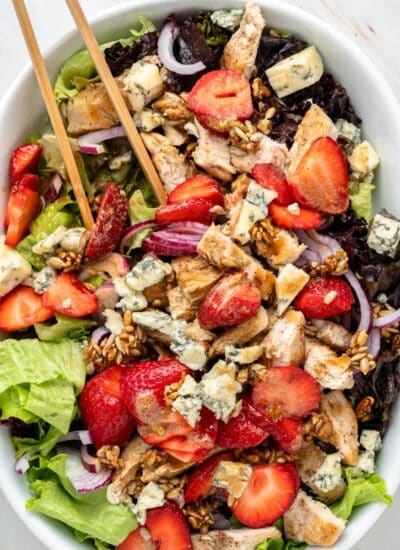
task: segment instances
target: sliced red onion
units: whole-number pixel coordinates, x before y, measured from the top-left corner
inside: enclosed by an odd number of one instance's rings
[[[306,249],[302,254],[301,257],[306,259],[308,261],[315,261],[319,263],[323,262],[322,261],[322,259],[319,253],[315,251],[310,249]]]
[[[357,328],[357,332],[360,332],[364,330],[369,331],[372,323],[372,309],[369,301],[366,294],[357,278],[354,273],[349,269],[344,275],[356,295],[360,305],[360,319],[359,324]]]
[[[201,61],[191,64],[183,64],[177,61],[174,55],[173,49],[175,40],[176,40],[179,34],[179,29],[173,22],[169,22],[164,25],[161,31],[158,42],[158,55],[163,65],[172,72],[183,75],[191,75],[206,69],[206,65]]]
[[[119,300],[119,297],[116,291],[112,282],[111,281],[107,281],[97,289],[96,289],[95,293],[99,301],[99,305],[101,310],[108,309],[115,309],[116,305]]]
[[[160,227],[160,229],[170,231],[176,233],[194,234],[202,236],[209,228],[207,225],[197,222],[192,222],[188,221],[186,222],[180,222],[165,224]]]
[[[105,152],[105,148],[102,142],[112,139],[120,137],[126,136],[125,129],[121,126],[115,126],[115,127],[108,129],[91,132],[85,134],[79,137],[77,141],[78,146],[81,152],[88,154],[97,155]]]
[[[227,518],[221,513],[217,511],[213,514],[214,520],[212,527],[213,530],[229,530],[233,529],[233,526]]]
[[[333,238],[326,235],[323,235],[314,230],[309,230],[307,232],[310,238],[319,244],[327,247],[330,249],[331,253],[335,253],[336,252],[342,248],[338,241]]]
[[[189,254],[195,254],[197,250],[197,245],[200,241],[200,237],[196,238],[190,238],[186,235],[183,237],[177,234],[172,234],[166,231],[157,231],[159,232],[154,232],[144,240],[143,245],[144,250],[153,252],[158,255],[171,256],[177,256]]]
[[[381,341],[380,330],[377,328],[372,328],[369,334],[368,339],[366,344],[369,352],[373,357],[375,360],[378,356],[380,351]]]
[[[400,309],[398,309],[381,317],[374,319],[373,323],[373,327],[379,329],[381,329],[389,327],[400,322]]]
[[[84,467],[88,472],[93,473],[99,473],[102,468],[100,463],[98,459],[90,454],[86,445],[82,445],[81,450],[81,461]]]
[[[17,474],[21,475],[25,474],[28,470],[30,466],[29,460],[30,458],[34,453],[35,452],[31,450],[26,452],[16,461],[15,466],[15,470]]]
[[[63,181],[59,173],[57,171],[52,177],[50,180],[48,187],[45,193],[44,194],[44,200],[47,202],[45,203],[52,202],[58,198],[60,192],[63,185]]]
[[[124,250],[127,243],[135,234],[144,229],[149,228],[157,227],[157,223],[153,220],[147,220],[136,223],[125,229],[122,236],[119,250],[122,254]]]
[[[98,345],[99,345],[102,340],[107,336],[111,333],[110,332],[107,328],[103,327],[98,327],[92,332],[91,337],[91,342],[93,342]]]
[[[77,493],[82,494],[87,493],[102,488],[110,482],[112,477],[112,470],[101,470],[100,472],[94,473],[88,472],[82,463],[81,458],[81,454],[79,450],[62,446],[58,446],[57,450],[59,454],[66,454],[67,456],[65,469],[66,474]]]
[[[65,435],[61,437],[59,441],[60,443],[64,442],[73,441],[82,441],[80,442],[84,445],[94,444],[90,433],[89,430],[78,430],[76,431],[72,431]]]
[[[316,253],[320,256],[322,262],[328,255],[332,254],[331,249],[327,246],[323,244],[318,243],[309,236],[305,231],[301,230],[297,230],[296,233],[302,243],[307,245],[308,249]]]

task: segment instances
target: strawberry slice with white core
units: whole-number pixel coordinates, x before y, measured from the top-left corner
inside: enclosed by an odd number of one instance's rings
[[[245,489],[241,495],[235,502],[232,508],[233,514],[240,522],[248,527],[255,528],[266,527],[273,524],[277,520],[289,509],[293,502],[298,491],[298,477],[292,465],[280,464],[266,464],[253,467],[253,471]]]
[[[253,387],[252,396],[253,403],[271,419],[276,422],[285,417],[290,417],[301,418],[310,414],[318,408],[320,403],[321,395],[319,386],[312,376],[300,368],[293,366],[277,366],[269,369],[263,381],[258,383]]]
[[[339,214],[345,212],[349,205],[347,162],[342,150],[331,137],[322,137],[314,140],[301,160],[290,180],[289,185],[297,201],[307,207],[329,214]]]

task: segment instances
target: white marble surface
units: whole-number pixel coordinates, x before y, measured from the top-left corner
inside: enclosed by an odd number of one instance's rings
[[[380,68],[387,78],[400,100],[400,34],[399,30],[400,18],[400,0],[383,0],[379,3],[374,0],[281,0],[295,5],[322,18],[341,30],[361,46]],[[12,8],[11,0],[0,0],[0,97],[27,62],[28,58]],[[42,48],[50,46],[59,33],[72,28],[73,24],[63,0],[26,0]],[[45,550],[44,546],[33,536],[12,511],[3,495],[0,492],[0,548],[18,550]],[[384,514],[367,535],[352,550],[375,550],[380,547],[384,550],[393,550],[400,547],[400,492],[396,504]],[[87,14],[94,14],[106,7],[120,3],[116,0],[82,0],[82,4]]]

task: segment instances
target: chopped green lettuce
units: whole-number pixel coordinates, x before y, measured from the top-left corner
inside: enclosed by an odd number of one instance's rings
[[[26,339],[18,340],[8,339],[0,342],[0,406],[2,413],[1,419],[16,417],[28,423],[43,420],[63,433],[67,432],[76,412],[76,395],[82,391],[85,382],[86,372],[86,367],[80,343],[65,339],[57,343],[44,342],[34,339]]]
[[[91,57],[86,49],[75,54],[65,61],[59,73],[54,87],[54,91],[57,102],[61,102],[73,98],[82,88],[84,83],[96,80],[97,72]],[[130,46],[140,41],[142,35],[156,30],[156,28],[150,20],[140,15],[138,19],[139,24],[137,28],[130,29],[131,37],[108,42],[101,45],[103,51],[117,42],[121,42],[122,46]]]
[[[124,190],[127,196],[130,197],[134,191],[139,190],[142,192],[143,198],[146,204],[151,207],[155,207],[158,206],[158,202],[154,194],[150,185],[142,171],[140,167],[136,166],[132,171],[125,185],[124,186]]]
[[[364,181],[362,182],[351,182],[349,186],[349,195],[351,206],[355,212],[357,217],[364,218],[368,222],[372,219],[373,215],[372,204],[372,193],[375,186],[369,181]]]
[[[44,514],[61,521],[75,532],[78,531],[78,537],[80,541],[82,537],[96,539],[102,544],[101,548],[105,548],[104,544],[117,545],[123,541],[132,530],[136,528],[137,523],[134,515],[128,508],[122,505],[111,505],[106,498],[106,487],[84,494],[77,494],[65,472],[66,454],[59,454],[49,458],[41,456],[35,457],[32,461],[28,476],[30,483],[30,488],[34,495],[27,503],[27,509]]]
[[[154,219],[157,208],[149,207],[144,198],[141,190],[136,190],[129,199],[129,217],[132,224],[142,221],[150,220]],[[139,231],[128,241],[128,247],[127,254],[129,254],[133,249],[140,248],[144,240],[152,230],[147,228]]]
[[[99,275],[94,275],[87,280],[86,283],[91,285],[95,287],[96,289],[102,286],[102,285],[105,281],[105,279]]]
[[[58,227],[62,225],[67,228],[80,225],[79,218],[73,212],[64,209],[74,207],[76,202],[67,195],[64,195],[48,205],[30,225],[30,232],[17,246],[17,250],[36,270],[40,270],[44,268],[46,264],[43,256],[36,254],[32,251],[32,247],[54,231]]]
[[[386,482],[377,474],[372,474],[362,478],[352,476],[350,468],[345,468],[345,474],[347,482],[347,486],[346,491],[342,499],[331,506],[332,512],[339,517],[347,520],[351,515],[355,508],[366,503],[379,502],[389,505],[393,503],[393,499],[386,491]]]
[[[96,325],[97,322],[86,319],[81,319],[69,317],[61,314],[56,314],[56,323],[39,323],[34,325],[36,333],[39,339],[43,341],[59,341],[65,338],[79,341],[84,340],[88,337],[90,328]]]
[[[39,421],[36,426],[38,430],[38,433],[37,437],[13,437],[12,440],[16,452],[16,456],[19,457],[23,454],[29,451],[35,454],[41,454],[44,456],[48,455],[56,445],[63,434],[58,429],[53,426],[50,426],[43,421]]]
[[[62,156],[56,136],[50,133],[46,133],[40,138],[39,142],[43,149],[43,153],[42,154],[46,164],[46,168],[52,172],[59,172],[64,179],[67,179],[67,174]],[[78,152],[77,140],[69,137],[69,143],[74,154]]]

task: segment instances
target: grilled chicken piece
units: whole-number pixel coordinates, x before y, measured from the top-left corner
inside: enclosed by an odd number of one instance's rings
[[[165,136],[170,142],[174,146],[179,147],[188,141],[189,136],[188,135],[183,128],[182,123],[178,122],[169,121],[165,121],[162,126]]]
[[[253,529],[221,530],[210,531],[206,534],[192,534],[192,538],[193,550],[253,550],[259,544],[268,539],[280,538],[282,536],[279,530],[274,527],[266,527],[268,528]]]
[[[74,136],[78,136],[88,132],[110,128],[119,124],[119,118],[111,102],[103,84],[99,82],[89,84],[68,102],[66,106],[66,117],[68,122],[67,129],[68,133]]]
[[[304,366],[304,370],[316,379],[323,389],[339,390],[350,389],[354,386],[354,380],[353,373],[351,369],[351,360],[349,356],[345,355],[338,356],[331,348],[312,339],[306,338],[306,358]]]
[[[225,47],[222,62],[223,67],[245,74],[249,79],[252,74],[255,67],[255,62],[260,42],[262,32],[265,26],[265,20],[259,7],[255,4],[251,3],[246,3],[245,10],[239,28],[233,35]]]
[[[195,175],[195,171],[191,165],[186,159],[184,155],[180,153],[178,149],[172,145],[168,139],[164,136],[155,132],[149,133],[142,132],[141,135],[143,142],[150,153],[161,180],[165,186],[168,194],[178,185],[186,179]]]
[[[342,391],[335,390],[322,395],[321,398],[320,412],[324,418],[328,421],[328,429],[318,433],[318,438],[334,446],[342,455],[344,463],[352,466],[356,465],[358,458],[358,427],[356,415],[349,401],[347,400]]]
[[[265,348],[265,354],[267,359],[271,361],[271,366],[284,365],[291,365],[300,366],[303,364],[305,355],[305,319],[302,313],[291,309],[289,309],[282,318],[278,319],[266,336],[261,345]]]
[[[142,482],[147,483],[152,481],[156,482],[165,478],[169,479],[177,476],[183,473],[192,467],[195,463],[184,463],[177,459],[166,453],[163,453],[164,460],[160,464],[156,461],[152,464],[143,464],[140,479]]]
[[[268,325],[268,315],[266,310],[261,306],[256,315],[255,315],[247,321],[235,327],[228,329],[215,339],[209,350],[209,357],[210,359],[224,354],[226,345],[234,344],[239,346],[245,344],[262,332],[265,331]]]
[[[189,300],[181,287],[178,286],[174,288],[167,291],[167,295],[169,304],[169,308],[172,319],[177,320],[181,319],[189,321],[193,320],[196,316],[198,312],[200,305],[198,301]]]
[[[144,456],[151,447],[145,443],[139,436],[130,441],[123,451],[121,457],[124,461],[124,466],[114,472],[112,482],[107,489],[107,499],[111,504],[126,503],[131,503],[131,499],[127,493],[129,485],[135,478],[138,471],[141,466]]]
[[[337,139],[338,133],[336,126],[326,113],[316,104],[312,104],[299,125],[294,138],[294,142],[289,152],[288,179],[292,176],[302,158],[313,141],[318,138],[328,136]]]
[[[251,180],[250,178],[243,174],[242,174],[236,178],[231,187],[234,190],[230,193],[225,194],[224,199],[224,205],[229,217],[231,220],[236,217],[236,214],[240,212],[241,207],[243,199],[246,197],[249,184],[250,184]]]
[[[191,120],[193,116],[191,112],[188,108],[184,99],[180,96],[172,92],[167,91],[158,99],[151,105],[153,109],[161,112],[163,116],[171,121],[178,122],[182,123]]]
[[[335,485],[331,486],[327,485],[324,489],[323,484],[315,482],[315,477],[329,455],[320,449],[316,444],[312,442],[304,442],[299,452],[295,456],[295,464],[299,475],[301,479],[323,502],[328,503],[336,501],[342,497],[346,489],[346,484],[342,476]]]
[[[209,174],[224,182],[230,182],[236,171],[231,162],[230,155],[230,150],[228,141],[224,138],[213,134],[206,129],[195,119],[195,123],[199,137],[198,145],[193,152],[193,159],[195,163]]]
[[[263,300],[269,299],[273,291],[275,283],[275,276],[269,271],[264,269],[260,263],[232,241],[228,236],[224,235],[219,227],[213,224],[209,228],[203,236],[197,247],[198,254],[204,258],[211,264],[222,270],[231,270],[238,269],[247,273],[250,281],[254,283],[259,289]]]
[[[325,547],[329,547],[334,545],[345,528],[346,522],[342,519],[334,515],[326,505],[311,498],[304,491],[300,490],[293,504],[290,508],[284,515],[284,527],[285,533],[288,538],[297,542],[305,542],[311,545],[319,545]]]
[[[221,277],[224,273],[211,266],[205,259],[200,256],[181,256],[172,260],[171,264],[175,274],[179,286],[187,298],[195,303],[199,304],[200,302]]]
[[[313,319],[311,322],[313,326],[317,328],[318,330],[315,335],[316,338],[331,347],[340,351],[345,351],[349,348],[352,336],[350,332],[341,325],[338,324],[331,321],[319,319]]]
[[[264,135],[260,143],[260,148],[254,152],[246,152],[237,147],[231,146],[230,150],[231,156],[231,162],[234,168],[239,172],[250,173],[254,165],[260,163],[271,163],[284,173],[286,171],[288,158],[288,150],[286,146]]]
[[[300,243],[294,232],[276,227],[271,225],[271,237],[269,243],[270,249],[266,258],[268,262],[275,270],[288,264],[293,263],[297,260],[306,248],[306,245]]]

